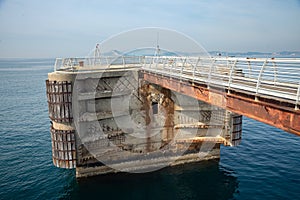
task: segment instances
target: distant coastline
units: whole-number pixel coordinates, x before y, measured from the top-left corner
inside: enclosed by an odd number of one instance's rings
[[[276,58],[285,57],[289,57],[293,58],[300,57],[300,51],[284,51],[269,53],[271,52],[232,52],[214,51],[209,51],[209,54],[212,56],[217,56],[219,55],[224,56],[241,57],[259,57],[270,58],[274,57]]]
[[[261,58],[300,58],[300,51],[288,51],[272,52],[274,53],[268,52],[251,51],[247,52],[236,52],[216,51],[208,51],[208,52],[212,57],[219,56],[238,57]],[[11,57],[12,58],[0,57],[1,62],[2,61],[12,61],[10,60],[19,61],[27,61],[31,59],[34,60],[55,60],[56,58],[52,56],[48,58],[40,58],[38,57],[34,58],[30,57],[26,58],[27,57],[22,58],[16,57],[17,58]],[[185,53],[179,52],[178,51],[178,55],[194,56],[195,55],[193,53],[186,55]],[[116,56],[117,55],[111,53],[105,54],[102,55],[106,56],[112,56],[112,55]],[[75,55],[72,57],[83,57],[86,55]],[[167,54],[165,55],[172,56],[173,56],[173,54]],[[59,57],[66,57],[64,56],[56,56]],[[196,56],[198,54],[196,53],[195,53]],[[120,52],[121,56],[122,52]],[[148,55],[147,53],[144,55]]]

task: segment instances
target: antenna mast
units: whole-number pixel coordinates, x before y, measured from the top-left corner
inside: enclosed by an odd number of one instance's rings
[[[155,56],[159,56],[160,54],[159,41],[159,32],[157,32],[157,46],[156,47]]]

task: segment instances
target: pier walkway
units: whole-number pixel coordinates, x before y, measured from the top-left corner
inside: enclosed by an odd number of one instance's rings
[[[145,56],[120,56],[120,57],[82,58],[76,58],[56,59],[55,70],[64,73],[72,72],[78,70],[87,71],[138,68],[140,75],[139,77],[150,83],[156,84],[172,90],[195,98],[208,103],[251,118],[300,136],[300,59],[290,58],[246,58],[224,57],[209,57],[205,58],[197,57]]]

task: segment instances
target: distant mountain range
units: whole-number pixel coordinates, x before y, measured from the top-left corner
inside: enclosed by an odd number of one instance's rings
[[[285,51],[269,53],[263,52],[225,52],[215,51],[211,51],[208,53],[212,56],[220,56],[218,55],[224,56],[241,57],[271,57],[269,58],[276,57],[292,57],[290,58],[300,57],[300,51]]]
[[[215,51],[212,51],[208,52],[212,57],[219,56],[237,57],[266,58],[284,58],[282,57],[289,58],[300,58],[300,51],[285,51],[269,53],[265,52],[233,52]],[[104,56],[120,56],[124,55],[129,56],[153,56],[157,53],[155,48],[148,48],[146,49],[139,49],[124,53],[118,50],[114,50],[109,52],[103,53],[101,54]],[[170,52],[162,50],[160,50],[159,53],[160,56],[199,56],[199,53],[194,53],[174,52]],[[203,55],[207,55],[204,52]]]

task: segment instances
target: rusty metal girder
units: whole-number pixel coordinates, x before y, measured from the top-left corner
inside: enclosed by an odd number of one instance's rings
[[[207,85],[202,85],[194,83],[184,80],[180,80],[156,74],[150,73],[146,71],[140,71],[142,78],[146,81],[150,83],[156,84],[171,90],[184,94],[205,102],[228,110],[233,112],[273,126],[283,130],[300,136],[300,111],[289,107],[282,106],[280,102],[276,103],[273,99],[272,103],[261,100],[256,100],[253,98],[243,96],[236,94],[231,94],[227,93],[225,89],[214,89],[212,88],[208,89]]]
[[[252,99],[243,98],[236,95],[227,95],[227,104],[226,109],[239,114],[243,115],[261,122],[265,123],[283,130],[300,136],[300,114],[297,110],[292,111],[291,109],[282,109],[282,106],[278,106],[268,103],[260,101],[256,101]]]

